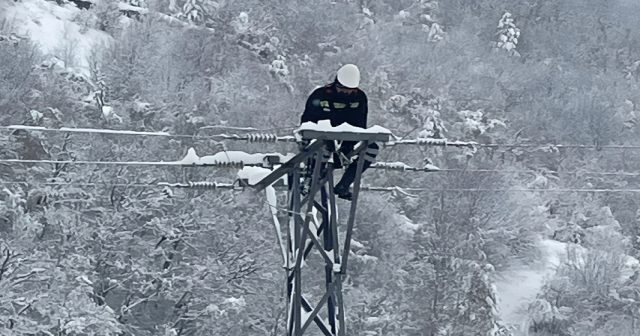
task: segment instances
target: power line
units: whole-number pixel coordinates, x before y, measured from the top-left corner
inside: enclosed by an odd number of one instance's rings
[[[122,187],[126,188],[131,187],[159,187],[205,189],[238,189],[237,185],[226,183],[221,183],[205,181],[180,183],[159,182],[153,183],[114,183],[104,182],[98,183],[70,181],[60,182],[32,181],[0,181],[0,185],[27,185],[50,186],[66,186],[89,187]]]
[[[226,126],[218,125],[215,125],[211,126],[206,126],[198,128],[201,130],[208,129],[226,129],[244,131],[256,131],[263,132],[267,131],[288,130],[293,130],[299,127],[300,126],[288,126],[268,128],[262,128],[246,127]]]
[[[257,142],[296,142],[295,136],[280,136],[276,134],[264,133],[258,133],[238,135],[239,134],[198,135],[172,134],[165,132],[155,132],[120,130],[64,127],[55,129],[36,126],[16,125],[0,126],[0,129],[10,130],[15,131],[15,130],[51,132],[80,133],[132,136],[155,136],[171,138],[185,138],[193,140],[212,140],[223,141],[227,140]],[[567,148],[580,149],[594,149],[598,150],[607,149],[629,149],[636,150],[640,149],[640,145],[591,145],[569,144],[486,144],[473,142],[453,141],[448,141],[447,139],[419,138],[417,139],[405,139],[393,140],[383,144],[386,148],[398,145],[439,146],[450,147],[502,148],[534,148],[541,149],[545,148],[554,149],[563,149]],[[217,128],[244,131],[250,131],[263,132],[277,130],[293,130],[297,127],[283,127],[264,129],[249,127],[217,126],[206,126],[200,129],[208,129]]]
[[[171,138],[184,138],[194,140],[215,140],[220,141],[229,140],[255,142],[296,142],[295,136],[280,136],[276,134],[262,133],[252,133],[240,135],[236,134],[201,135],[172,134],[165,132],[153,132],[139,131],[119,130],[103,129],[81,128],[72,128],[64,127],[56,129],[36,126],[14,125],[8,126],[0,126],[0,129],[15,131],[20,130],[32,132],[47,132],[70,133],[78,133],[108,135],[133,136],[162,137]]]
[[[57,164],[80,165],[101,165],[124,166],[163,166],[186,167],[206,167],[229,168],[240,168],[244,166],[262,166],[262,164],[247,164],[240,162],[222,162],[207,164],[196,164],[184,163],[180,161],[151,161],[147,162],[143,161],[96,161],[74,160],[38,160],[16,159],[0,159],[0,163],[13,164]],[[514,174],[572,175],[574,176],[585,175],[620,176],[640,176],[640,173],[624,172],[573,171],[521,170],[481,169],[443,169],[435,167],[420,168],[416,168],[399,163],[392,163],[384,165],[388,163],[378,163],[382,164],[371,168],[383,170],[408,171],[436,173],[451,172]]]
[[[522,192],[562,193],[566,192],[589,193],[599,193],[622,192],[627,192],[636,193],[640,192],[640,189],[570,189],[566,188],[558,189],[542,189],[526,188],[504,189],[478,188],[459,188],[443,189],[421,188],[404,188],[396,186],[392,187],[376,187],[362,186],[361,191],[390,192],[396,191],[403,192],[432,192],[436,193],[451,192],[494,192],[499,193]]]
[[[549,176],[552,175],[593,175],[616,176],[640,176],[640,173],[622,172],[609,172],[587,171],[560,171],[538,170],[511,170],[489,169],[442,169],[430,170],[418,169],[412,171],[431,172],[458,172],[481,173],[490,173],[513,174],[536,174]]]
[[[5,185],[26,185],[49,186],[66,186],[89,187],[157,187],[161,185],[154,183],[110,183],[106,182],[100,183],[78,182],[75,181],[71,182],[56,182],[34,181],[0,181],[0,184]]]
[[[13,164],[13,163],[24,164],[57,164],[80,165],[103,165],[126,166],[166,166],[189,167],[212,167],[235,168],[240,168],[244,166],[260,166],[263,164],[246,164],[242,162],[226,162],[204,163],[187,163],[180,161],[166,161],[168,162],[160,161],[97,161],[75,160],[41,160],[19,159],[0,159],[0,163]]]
[[[0,163],[9,163],[7,164],[16,163],[45,164],[58,164],[81,165],[117,165],[140,166],[182,166],[183,164],[176,162],[128,162],[106,161],[94,161],[72,160],[38,160],[16,159],[0,159]]]
[[[568,148],[591,149],[640,149],[640,146],[636,145],[587,145],[571,144],[565,145],[561,144],[555,145],[557,144],[482,144],[478,143],[473,145],[477,147],[492,148],[501,148],[499,147],[508,148],[553,148],[557,149]]]
[[[640,189],[578,189],[570,188],[548,189],[522,188],[515,188],[511,189],[503,188],[456,188],[444,189],[422,188],[391,186],[387,187],[371,186],[361,186],[361,191],[376,192],[391,192],[395,191],[404,192],[430,192],[434,193],[461,192],[491,192],[500,193],[523,192],[560,193],[570,192],[583,193],[622,193],[626,192],[635,193],[640,193]],[[205,182],[171,183],[167,182],[147,183],[111,183],[105,182],[101,183],[67,182],[22,181],[0,181],[0,185],[32,185],[55,186],[99,187],[163,187],[190,188],[223,189],[241,189],[243,188],[229,183]]]
[[[459,147],[494,148],[517,148],[556,149],[572,148],[573,149],[594,149],[598,150],[607,149],[640,149],[640,146],[632,145],[590,145],[568,144],[490,144],[486,144],[473,142],[451,141],[444,139],[419,138],[417,139],[412,139],[391,141],[385,144],[385,147],[399,145],[415,145],[430,146]]]

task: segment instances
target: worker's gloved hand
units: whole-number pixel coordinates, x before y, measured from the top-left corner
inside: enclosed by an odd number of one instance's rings
[[[340,162],[340,166],[343,167],[349,166],[351,163],[351,159],[346,156],[341,150],[340,152],[339,150],[338,155]]]

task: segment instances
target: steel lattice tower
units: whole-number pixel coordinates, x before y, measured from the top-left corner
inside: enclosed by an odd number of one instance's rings
[[[289,181],[288,196],[289,232],[288,237],[287,280],[288,303],[287,336],[302,336],[313,322],[326,336],[345,336],[347,329],[345,325],[345,310],[342,292],[342,282],[347,270],[347,265],[355,220],[365,155],[368,145],[374,141],[385,142],[389,140],[389,134],[379,133],[343,133],[302,130],[302,139],[310,141],[309,145],[303,147],[300,153],[275,170],[254,186],[260,191],[286,175]],[[349,215],[343,229],[344,240],[339,237],[341,224],[338,218],[336,198],[334,194],[334,165],[331,161],[333,154],[328,151],[326,146],[328,141],[357,141],[354,151],[348,157],[357,157],[357,172],[353,188],[353,198],[350,205]],[[325,284],[323,296],[314,303],[303,296],[304,285],[302,276],[305,262],[310,253],[315,250],[321,255],[324,263],[324,272]],[[302,186],[306,183],[309,191],[302,193]],[[315,214],[321,215],[318,220]]]

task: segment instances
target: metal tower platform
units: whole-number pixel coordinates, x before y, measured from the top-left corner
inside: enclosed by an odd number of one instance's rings
[[[288,212],[289,216],[288,245],[286,262],[288,298],[287,336],[303,336],[313,322],[325,336],[345,336],[347,331],[345,323],[345,310],[342,293],[342,282],[346,272],[354,225],[366,149],[371,142],[388,142],[390,134],[380,133],[361,133],[327,132],[304,129],[301,133],[303,139],[311,142],[300,153],[276,169],[253,186],[260,191],[286,175],[289,182],[288,191]],[[353,198],[350,205],[350,211],[346,222],[341,223],[338,218],[337,202],[334,193],[334,164],[330,161],[334,154],[327,151],[327,143],[336,141],[357,141],[354,151],[346,157],[357,157],[357,173],[353,188]],[[323,258],[325,284],[322,296],[313,302],[304,296],[305,289],[302,277],[303,269],[308,269],[304,263],[313,250],[317,251]],[[308,194],[302,192],[302,185],[308,183]]]

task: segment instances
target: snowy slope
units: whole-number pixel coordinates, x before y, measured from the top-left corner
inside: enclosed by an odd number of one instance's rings
[[[520,336],[529,335],[526,329],[527,323],[527,315],[526,311],[527,305],[533,301],[540,292],[547,279],[553,275],[561,262],[566,262],[566,255],[568,244],[552,240],[542,240],[539,245],[543,255],[542,265],[533,265],[516,267],[505,272],[502,279],[496,282],[496,286],[500,297],[501,316],[504,323],[509,326],[513,327],[515,336]],[[622,281],[626,281],[629,277],[633,275],[635,268],[639,267],[640,261],[632,257],[627,256],[626,266],[623,270]],[[578,257],[578,263],[582,262],[582,254],[587,252],[588,250],[577,245],[571,245]]]
[[[543,258],[542,265],[528,266],[522,266],[506,271],[502,280],[495,282],[500,298],[501,315],[504,323],[519,329],[523,326],[526,319],[526,310],[527,304],[533,301],[540,291],[546,279],[554,274],[562,259],[566,254],[566,250],[567,244],[552,240],[541,240],[540,247],[543,253]],[[526,332],[520,331],[520,334],[516,333],[516,335],[526,335]]]
[[[60,60],[67,62],[66,66],[79,70],[85,76],[89,77],[89,62],[92,50],[96,46],[103,45],[109,43],[111,38],[107,33],[84,26],[86,22],[91,20],[91,13],[83,11],[71,4],[61,6],[52,1],[36,0],[20,0],[22,1],[4,4],[0,10],[4,12],[8,21],[12,23],[15,29],[15,33],[28,38],[37,44],[45,55],[54,56]]]

